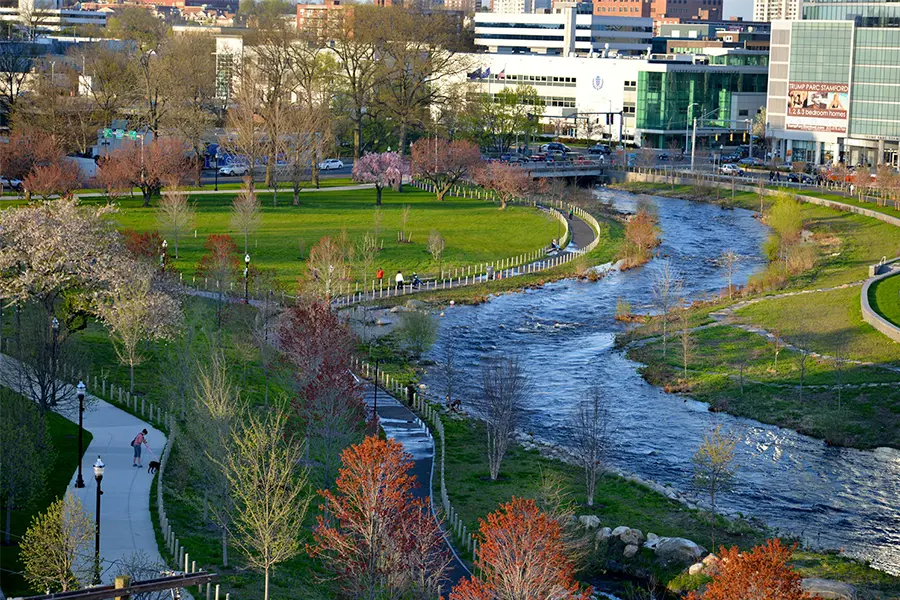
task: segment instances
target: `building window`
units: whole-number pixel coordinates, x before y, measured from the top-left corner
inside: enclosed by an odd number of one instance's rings
[[[738,112],[738,116],[740,117],[744,117],[748,116],[749,113],[747,109],[739,109]]]

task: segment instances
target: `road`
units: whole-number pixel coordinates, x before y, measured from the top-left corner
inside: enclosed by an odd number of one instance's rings
[[[321,171],[320,176],[323,179],[328,179],[344,177],[349,177],[352,173],[352,169],[353,163],[352,159],[342,159],[346,166],[341,169],[325,171]],[[212,185],[216,182],[215,169],[205,169],[201,176],[201,185]],[[240,176],[229,176],[219,175],[218,180],[219,184],[232,183],[240,183],[244,178]],[[254,171],[255,181],[262,181],[265,171],[265,167],[257,167]]]

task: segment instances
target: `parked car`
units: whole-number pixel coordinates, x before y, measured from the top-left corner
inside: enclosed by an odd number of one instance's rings
[[[228,176],[243,176],[249,174],[249,168],[247,165],[234,164],[221,167],[218,172],[219,175]]]
[[[792,172],[787,175],[787,180],[796,183],[809,184],[811,185],[817,183],[817,178],[807,174],[803,173],[796,173]]]
[[[611,148],[607,145],[599,144],[590,147],[586,152],[590,155],[608,155],[612,153]]]
[[[327,159],[321,162],[320,162],[318,166],[320,170],[335,170],[344,168],[344,163],[339,159]]]
[[[541,145],[540,151],[548,153],[551,152],[560,152],[564,154],[570,151],[570,148],[564,144],[559,142],[551,142],[546,144]]]
[[[24,185],[22,181],[18,179],[5,177],[0,177],[0,182],[4,188],[12,189],[18,192],[24,191]]]
[[[669,161],[670,158],[668,154],[664,152],[657,155],[657,160],[661,162],[668,161]]]
[[[750,157],[746,158],[741,158],[738,162],[740,165],[757,167],[761,167],[765,165],[764,161],[758,158],[754,157]]]
[[[723,164],[719,169],[721,174],[725,175],[740,176],[744,176],[744,171],[739,167],[735,164]]]

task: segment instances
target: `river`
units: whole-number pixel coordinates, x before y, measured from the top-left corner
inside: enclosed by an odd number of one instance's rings
[[[466,398],[475,398],[480,366],[486,357],[514,353],[521,359],[535,385],[521,429],[548,443],[566,444],[565,422],[590,385],[597,382],[605,394],[611,413],[611,447],[608,460],[615,467],[690,493],[692,472],[691,457],[711,423],[719,423],[739,437],[735,490],[718,499],[720,507],[758,517],[779,530],[792,533],[823,547],[843,548],[848,554],[870,560],[874,566],[900,575],[900,451],[885,448],[869,451],[829,447],[820,441],[789,430],[706,410],[708,405],[664,392],[646,383],[636,370],[640,367],[612,345],[622,326],[614,320],[617,298],[625,298],[638,311],[649,307],[651,280],[662,259],[657,259],[640,269],[612,273],[598,282],[560,281],[539,289],[496,297],[481,306],[452,306],[443,312],[439,341],[429,356],[440,361],[444,344],[454,343],[463,387],[457,393],[468,410]],[[734,283],[742,283],[765,264],[759,249],[768,232],[747,210],[724,210],[711,205],[676,199],[654,198],[662,233],[661,256],[685,275],[685,291],[696,299],[727,285],[715,259],[727,248],[741,255]],[[623,209],[634,209],[634,195],[603,189],[596,193]],[[427,374],[424,381],[437,385],[437,375]]]

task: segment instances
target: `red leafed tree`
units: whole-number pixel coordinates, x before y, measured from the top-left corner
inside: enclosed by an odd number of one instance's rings
[[[592,590],[580,590],[572,575],[573,565],[567,554],[561,525],[557,520],[539,510],[534,501],[514,497],[509,503],[502,505],[485,520],[480,521],[480,543],[475,564],[480,576],[466,579],[454,588],[450,596],[451,600],[493,600],[498,598],[521,600],[552,598],[579,600],[589,600]]]
[[[467,176],[471,176],[481,163],[480,150],[476,144],[462,140],[449,141],[435,138],[429,139],[422,138],[411,145],[411,166],[413,176],[430,183],[435,187],[437,200],[442,201],[447,192],[456,184]]]
[[[122,234],[126,249],[135,257],[151,261],[159,261],[162,251],[162,239],[158,231],[144,232],[139,232],[129,229],[124,229]]]
[[[376,191],[376,205],[380,206],[382,202],[382,192],[385,187],[397,186],[402,182],[402,177],[409,174],[409,166],[405,159],[397,152],[385,152],[383,153],[367,153],[354,163],[352,175],[354,180],[365,183],[374,183]]]
[[[323,490],[318,492],[326,500],[322,507],[330,516],[320,516],[314,532],[315,546],[311,549],[314,555],[320,556],[337,577],[347,595],[353,598],[399,597],[412,592],[415,597],[434,597],[444,579],[449,559],[437,522],[428,509],[427,501],[413,499],[412,489],[417,484],[410,472],[412,466],[411,457],[396,440],[382,440],[372,435],[358,445],[347,448],[342,454],[343,465],[336,481],[336,491]]]
[[[362,440],[366,421],[366,413],[360,389],[350,373],[350,359],[355,348],[355,338],[350,330],[331,309],[327,301],[312,300],[294,305],[284,313],[279,330],[279,337],[282,356],[290,373],[294,396],[291,402],[296,413],[305,426],[310,456],[317,468],[313,470],[323,487],[330,487],[335,480],[341,452],[348,446]]]
[[[24,180],[37,165],[49,165],[60,161],[65,154],[50,134],[36,130],[12,134],[7,144],[0,144],[0,171],[6,177]]]
[[[770,539],[764,544],[742,553],[737,547],[720,550],[720,561],[713,579],[702,596],[703,600],[814,600],[818,598],[804,592],[801,585],[801,575],[795,571],[787,564],[791,557],[796,546],[789,547],[782,545],[779,539]],[[688,596],[688,600],[699,600],[700,596],[693,592]]]
[[[81,186],[80,173],[78,167],[72,164],[66,164],[62,158],[48,164],[35,165],[23,181],[27,196],[36,195],[46,199],[55,194],[65,198]]]
[[[190,170],[190,163],[186,157],[185,146],[180,140],[173,138],[159,138],[144,144],[129,142],[110,154],[103,162],[100,170],[108,168],[117,186],[137,186],[143,194],[143,206],[149,207],[152,195],[158,194],[163,186],[174,187],[184,181]]]
[[[116,159],[114,156],[111,161],[107,156],[99,161],[95,181],[98,186],[103,188],[108,202],[113,202],[131,190],[132,187],[131,178],[133,167],[124,161]]]
[[[508,203],[517,197],[523,197],[537,190],[539,185],[526,170],[515,166],[502,163],[488,163],[478,170],[475,176],[475,181],[485,188],[494,192],[501,204],[500,209],[505,209]]]

